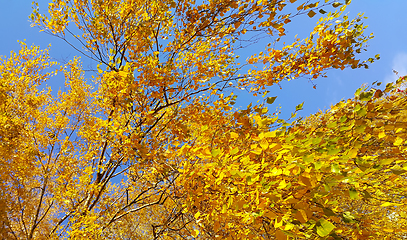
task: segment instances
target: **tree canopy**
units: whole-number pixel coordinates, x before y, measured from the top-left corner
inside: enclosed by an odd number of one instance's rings
[[[267,108],[276,98],[268,96],[272,86],[288,80],[311,80],[326,76],[326,70],[366,67],[380,56],[361,61],[358,56],[373,36],[365,34],[362,14],[353,19],[343,14],[350,1],[220,0],[199,1],[187,0],[150,1],[134,0],[54,0],[48,6],[48,12],[43,13],[36,2],[33,6],[32,24],[47,33],[63,40],[82,56],[94,60],[97,65],[90,73],[84,71],[79,56],[64,64],[50,59],[48,50],[22,43],[20,50],[0,59],[0,236],[4,239],[231,239],[392,239],[406,236],[406,108],[405,77],[380,89],[380,83],[358,89],[354,98],[341,101],[327,111],[314,114],[304,119],[295,117],[303,104],[298,105],[290,119],[283,119]],[[286,33],[292,21],[299,21],[303,18],[320,18],[307,38],[287,39]],[[233,107],[241,89],[245,89],[262,101],[243,109]],[[47,84],[61,74],[65,80],[65,87],[54,94]],[[264,44],[264,51],[254,53],[245,60],[239,59],[239,51]]]

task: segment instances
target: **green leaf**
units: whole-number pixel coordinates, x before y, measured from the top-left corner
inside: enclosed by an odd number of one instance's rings
[[[330,128],[334,128],[338,125],[337,124],[336,122],[334,122],[327,124],[327,127]]]
[[[369,101],[372,97],[374,93],[373,91],[368,91],[370,92],[364,92],[360,93],[360,97],[359,95],[361,101]]]
[[[353,188],[349,190],[349,195],[351,199],[359,199],[358,192],[355,190],[357,189],[353,189]]]
[[[324,219],[320,219],[319,222],[319,227],[318,225],[316,226],[317,230],[317,234],[322,237],[328,236],[335,227],[333,224],[328,221]]]
[[[393,83],[387,83],[386,86],[385,90],[383,91],[388,92],[394,88]]]
[[[389,170],[391,170],[393,174],[398,175],[402,174],[406,172],[407,172],[407,171],[400,167],[400,165],[396,165]]]
[[[335,173],[340,173],[340,169],[338,164],[331,164],[331,171]]]
[[[346,126],[339,127],[341,128],[338,130],[342,131],[345,131],[351,129],[353,126],[353,124]]]
[[[343,221],[346,223],[351,223],[355,222],[355,217],[349,212],[344,212],[343,215]]]
[[[303,156],[303,160],[305,163],[309,163],[313,161],[314,157],[313,155],[305,155]]]
[[[362,108],[357,111],[358,116],[362,117],[366,115],[367,113],[367,112],[366,108]]]
[[[359,96],[361,91],[362,91],[362,88],[358,88],[355,93],[355,95],[354,93],[355,97],[358,97]]]
[[[323,208],[323,211],[325,215],[329,217],[330,216],[336,216],[336,214],[329,208]]]
[[[361,194],[362,194],[363,198],[368,199],[373,198],[371,195],[368,191],[364,190]]]
[[[347,116],[343,115],[340,119],[341,124],[342,123],[346,121],[347,120]]]
[[[359,111],[361,107],[361,105],[359,104],[357,104],[354,109],[355,112]]]
[[[274,103],[274,102],[277,97],[277,96],[273,97],[268,97],[267,99],[267,103],[270,104]]]
[[[341,148],[332,148],[334,149],[330,149],[328,152],[328,155],[334,155],[338,154],[341,150]]]
[[[367,126],[368,125],[363,124],[365,125],[360,125],[355,127],[356,132],[359,133],[363,133],[365,130]],[[363,116],[367,114],[365,112],[365,114]],[[358,113],[359,115],[359,112]]]
[[[324,164],[320,161],[318,161],[314,163],[314,166],[316,170],[320,169],[323,165]]]
[[[303,106],[304,102],[296,106],[296,111],[302,110],[303,108]]]
[[[397,85],[398,84],[402,82],[407,79],[407,76],[404,76],[399,78],[396,80]]]
[[[322,138],[320,138],[316,137],[318,138],[313,138],[312,141],[313,144],[315,145],[319,144],[322,140]]]

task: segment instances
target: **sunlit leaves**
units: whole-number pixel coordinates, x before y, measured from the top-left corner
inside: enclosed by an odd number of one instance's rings
[[[314,78],[324,75],[323,71],[328,68],[338,68],[343,69],[348,66],[354,68],[364,66],[365,62],[361,63],[359,60],[355,59],[356,55],[362,49],[367,46],[363,43],[372,37],[363,35],[364,27],[359,24],[362,16],[350,21],[345,15],[342,21],[336,21],[333,25],[332,21],[340,17],[340,12],[334,14],[330,14],[324,18],[321,18],[310,37],[304,40],[299,39],[291,45],[287,45],[282,49],[274,49],[270,47],[266,48],[265,53],[260,53],[258,56],[254,55],[248,59],[248,64],[262,64],[266,66],[267,71],[252,69],[248,72],[248,76],[254,79],[259,83],[270,86],[283,80],[290,80],[298,78],[301,76],[308,75]],[[339,57],[344,59],[340,61],[335,60],[338,53],[341,53]],[[311,17],[316,14],[312,10],[307,14]],[[254,83],[249,78],[248,82]]]
[[[34,26],[67,42],[83,56],[94,60],[96,67],[85,73],[77,56],[56,71],[48,70],[56,64],[49,60],[47,51],[22,45],[21,51],[0,63],[0,114],[1,191],[13,193],[0,198],[0,216],[17,238],[156,239],[204,239],[311,238],[333,236],[356,238],[362,234],[354,229],[369,229],[372,235],[392,232],[405,226],[400,221],[385,222],[378,213],[404,207],[405,164],[404,93],[397,84],[390,84],[383,90],[360,88],[355,98],[340,103],[327,112],[315,114],[304,120],[294,119],[304,104],[297,105],[290,120],[280,119],[277,112],[268,112],[277,96],[264,98],[261,105],[250,105],[245,109],[236,108],[236,91],[248,90],[254,95],[266,96],[269,91],[266,87],[302,77],[313,79],[323,76],[329,68],[368,67],[356,57],[372,37],[365,35],[361,15],[352,20],[341,15],[349,1],[200,1],[88,1],[54,0],[44,15],[35,2],[31,19]],[[281,45],[290,23],[302,17],[315,17],[318,11],[323,15],[307,38]],[[246,62],[239,60],[239,50],[264,37],[270,39],[261,53],[251,52]],[[65,80],[65,85],[55,94],[43,84],[58,71]],[[385,227],[376,231],[368,218]],[[340,7],[338,12],[326,13],[333,7]]]
[[[295,110],[298,111],[303,109],[303,106],[304,102],[296,106]]]
[[[380,239],[380,236],[393,233],[397,236],[405,225],[404,221],[390,220],[382,213],[389,211],[396,214],[397,210],[391,210],[390,207],[404,208],[403,191],[407,169],[404,154],[404,143],[406,136],[402,130],[394,127],[405,123],[407,102],[395,89],[388,94],[378,98],[371,98],[371,90],[364,88],[357,92],[355,99],[340,102],[328,111],[311,116],[303,122],[296,123],[286,130],[269,132],[258,129],[251,133],[251,137],[245,139],[233,138],[233,146],[239,145],[239,154],[233,157],[223,156],[220,165],[202,165],[210,170],[210,174],[206,175],[205,171],[190,169],[190,174],[199,175],[198,179],[210,185],[202,197],[213,206],[222,206],[222,216],[216,210],[200,209],[217,220],[227,213],[225,221],[240,222],[239,228],[258,226],[257,231],[261,232],[267,223],[267,232],[277,235],[282,234],[282,229],[293,236],[302,237],[352,236],[356,238],[364,236]],[[263,223],[257,226],[255,218],[245,225],[245,219],[258,216],[257,212],[263,212]],[[216,189],[229,193],[226,198],[210,192]],[[354,232],[356,225],[362,225],[370,231]],[[217,176],[216,172],[220,172],[216,185],[210,183],[211,176]],[[364,94],[370,94],[370,100],[360,99]],[[384,227],[376,228],[374,223],[380,222]],[[231,207],[234,201],[238,202],[235,208]],[[225,146],[231,143],[224,139]],[[253,116],[257,121],[262,117]],[[210,225],[209,217],[205,222]],[[261,204],[266,202],[272,205]],[[263,191],[258,191],[255,186]],[[230,236],[236,236],[229,232]]]
[[[328,221],[324,219],[320,219],[318,223],[317,224],[317,232],[319,236],[324,237],[330,234],[330,232],[336,227],[333,224]]]

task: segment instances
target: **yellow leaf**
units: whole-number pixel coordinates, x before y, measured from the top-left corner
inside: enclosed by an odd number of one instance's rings
[[[256,148],[252,150],[249,152],[256,154],[256,155],[260,155],[262,152],[262,148]]]
[[[384,138],[386,135],[384,131],[382,132],[380,132],[378,136],[379,139]]]
[[[395,204],[390,202],[386,202],[382,204],[381,203],[381,207],[385,207],[397,205],[398,204]]]
[[[350,150],[348,154],[349,157],[351,158],[355,158],[357,156],[358,150],[359,149],[354,148]]]
[[[199,233],[199,230],[195,229],[192,231],[192,236],[195,237],[197,237]]]
[[[403,139],[399,137],[397,137],[393,144],[396,146],[398,146],[402,144],[403,143]]]
[[[275,167],[273,168],[271,173],[275,176],[281,175],[283,171],[282,170],[281,168],[277,168]]]
[[[276,188],[280,189],[283,189],[288,185],[286,181],[283,179],[279,184],[280,185]]]
[[[387,165],[393,163],[394,159],[390,158],[386,158],[380,161],[381,166],[382,165]]]
[[[232,132],[231,131],[230,136],[232,139],[237,139],[239,136],[240,135],[234,132]]]
[[[127,72],[123,71],[119,71],[119,75],[122,77],[127,77],[128,73],[127,75]]]
[[[239,148],[237,147],[233,148],[230,152],[230,155],[233,155],[239,152]]]
[[[283,220],[281,216],[278,216],[275,220],[275,222],[274,227],[277,228],[281,227],[283,224]]]
[[[272,137],[276,137],[276,132],[274,131],[272,132],[268,132],[264,134],[264,137],[268,138]]]
[[[273,143],[268,147],[272,150],[270,151],[274,151],[281,148],[282,146],[279,144],[277,143]]]
[[[260,142],[260,145],[263,150],[266,150],[269,146],[268,141],[264,139]]]
[[[201,214],[199,211],[194,215],[195,219],[198,219]]]

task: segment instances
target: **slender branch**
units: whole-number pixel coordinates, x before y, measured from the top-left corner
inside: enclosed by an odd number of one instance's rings
[[[33,237],[34,232],[36,228],[40,222],[39,220],[37,223],[37,221],[39,217],[40,212],[42,204],[43,198],[44,197],[47,186],[48,180],[48,176],[45,176],[45,177],[42,189],[41,190],[41,194],[40,198],[36,212],[32,228],[31,228],[29,236],[29,239],[32,239]],[[46,214],[47,214],[47,212],[43,213]],[[43,217],[40,219],[43,219],[44,215]]]

